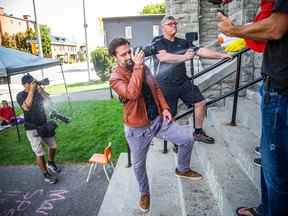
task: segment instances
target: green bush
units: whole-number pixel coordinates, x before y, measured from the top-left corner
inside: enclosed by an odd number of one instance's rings
[[[115,62],[113,58],[108,54],[108,52],[107,48],[96,48],[95,50],[91,52],[91,57],[94,67],[95,70],[97,74],[102,81],[106,81],[108,80],[113,66]]]

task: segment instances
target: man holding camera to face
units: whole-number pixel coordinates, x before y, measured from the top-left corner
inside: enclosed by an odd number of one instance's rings
[[[193,143],[193,137],[191,131],[192,128],[188,126],[181,126],[173,122],[169,107],[163,95],[157,82],[152,75],[149,70],[144,64],[144,51],[134,53],[130,51],[129,42],[123,38],[116,38],[109,44],[109,54],[116,58],[117,66],[111,75],[109,82],[112,88],[119,96],[122,103],[124,104],[123,115],[124,126],[126,139],[131,150],[132,156],[132,163],[141,195],[139,203],[139,209],[144,212],[149,211],[150,201],[149,185],[146,170],[146,157],[151,142],[154,137],[165,139],[174,143],[179,146],[178,162],[175,175],[179,177],[184,177],[193,180],[199,180],[203,177],[198,173],[190,169],[190,162]]]
[[[159,40],[159,36],[154,44],[157,52],[155,60],[156,64],[158,65],[156,78],[159,83],[167,101],[172,110],[172,116],[176,115],[178,100],[180,99],[189,107],[193,104],[195,104],[195,130],[193,135],[195,140],[209,144],[213,144],[215,142],[213,138],[207,135],[202,128],[206,110],[205,100],[199,89],[196,85],[193,85],[187,76],[186,71],[185,61],[190,60],[196,55],[206,58],[215,59],[231,58],[229,55],[220,53],[207,48],[200,48],[193,46],[191,47],[186,40],[176,37],[177,29],[177,24],[176,19],[172,16],[165,16],[161,22],[163,35]]]
[[[22,84],[25,89],[17,94],[17,101],[23,111],[24,115],[24,125],[26,132],[27,137],[31,145],[32,149],[36,156],[36,160],[39,167],[43,173],[45,182],[52,184],[57,183],[57,178],[49,173],[51,172],[58,173],[61,171],[59,167],[56,166],[54,159],[56,152],[57,147],[54,135],[55,135],[55,127],[47,124],[47,119],[44,108],[44,99],[43,95],[44,91],[40,85],[41,83],[37,82],[30,74],[27,74],[22,77]],[[44,156],[44,150],[42,144],[45,143],[48,145],[48,162],[47,166]]]

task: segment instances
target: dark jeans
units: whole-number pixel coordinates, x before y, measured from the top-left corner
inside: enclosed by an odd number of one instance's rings
[[[263,85],[260,89],[260,93],[262,97],[261,103],[262,119],[261,151],[262,162],[261,177],[261,183],[262,201],[257,210],[261,216],[288,216],[288,96],[279,94],[274,89],[270,88],[269,91],[265,90]],[[267,91],[271,98],[268,103],[264,103],[264,95]]]

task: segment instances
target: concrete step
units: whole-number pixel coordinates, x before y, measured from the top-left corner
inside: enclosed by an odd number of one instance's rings
[[[127,153],[121,153],[114,171],[113,175],[111,179],[103,201],[99,211],[98,216],[108,216],[125,215],[129,216],[136,215],[142,215],[140,211],[137,208],[138,199],[139,195],[138,191],[138,187],[132,168],[126,168],[127,162]]]
[[[175,155],[171,150],[167,154],[163,154],[163,141],[158,139],[153,140],[154,145],[151,146],[150,150],[150,157],[148,158],[150,161],[151,169],[147,171],[151,174],[151,185],[150,183],[151,191],[151,206],[150,215],[157,216],[161,215],[166,216],[183,215],[184,209],[183,201],[179,191],[179,186],[177,178],[175,175]]]
[[[247,93],[246,95],[248,99],[253,101],[257,104],[260,105],[261,97],[258,90],[260,85],[261,85],[261,82],[257,84],[254,88],[254,90],[252,89],[247,89],[246,93]]]
[[[138,187],[134,173],[132,168],[126,168],[127,160],[127,153],[121,153],[116,167],[106,193],[98,215],[101,216],[111,216],[118,215],[133,216],[137,215],[164,216],[220,216],[217,204],[210,191],[208,183],[204,180],[197,182],[193,182],[175,177],[176,157],[177,156],[172,150],[172,144],[169,143],[169,150],[167,154],[162,154],[163,146],[163,141],[154,139],[153,144],[150,148],[147,158],[147,169],[150,182],[151,200],[151,205],[150,212],[143,214],[138,209],[138,200],[139,198]],[[192,166],[194,170],[199,170],[199,162],[195,154],[193,155]]]
[[[103,202],[98,215],[103,216],[125,215],[126,216],[145,215],[156,216],[163,215],[167,216],[182,215],[183,207],[180,202],[180,196],[177,178],[174,174],[175,166],[175,158],[171,151],[170,154],[162,154],[163,147],[163,143],[156,139],[154,139],[147,156],[147,169],[150,186],[151,200],[150,212],[143,214],[138,208],[139,195],[138,186],[134,173],[133,168],[126,168],[127,160],[127,154],[121,153],[118,162],[104,198]],[[110,208],[112,204],[114,208]]]
[[[261,131],[261,117],[260,106],[258,101],[260,100],[258,97],[254,98],[254,97],[250,99],[249,97],[239,97],[238,100],[237,112],[236,119],[239,125],[246,128],[256,136],[260,139]],[[226,101],[225,109],[227,114],[227,122],[228,120],[232,121],[231,120],[233,105],[233,98],[231,97],[232,98],[228,97]],[[254,100],[257,98],[259,100]]]
[[[221,216],[218,204],[211,191],[208,183],[208,179],[204,177],[201,181],[192,181],[185,179],[178,178],[180,189],[181,196],[183,197],[185,210],[183,216]],[[200,161],[197,155],[195,149],[192,153],[191,164],[192,169],[201,173],[201,166]]]
[[[236,59],[233,60],[222,65],[214,69],[208,73],[196,79],[194,83],[199,86],[200,90],[203,91],[207,90],[212,85],[217,83],[224,78],[232,74],[236,71]]]
[[[196,142],[194,149],[199,159],[202,166],[202,170],[218,203],[220,211],[223,216],[228,216],[235,215],[235,209],[240,206],[256,206],[259,202],[260,197],[256,187],[249,178],[237,162],[238,158],[236,154],[231,153],[231,146],[235,142],[223,138],[222,135],[229,134],[232,138],[234,135],[234,131],[228,129],[224,131],[223,128],[226,128],[223,122],[224,118],[216,117],[216,111],[220,108],[210,108],[208,111],[208,118],[205,122],[205,129],[208,134],[216,138],[216,143],[213,145],[209,145]],[[244,140],[246,134],[242,134],[242,141]],[[243,142],[238,142],[237,145],[241,146]],[[219,125],[223,125],[220,129]]]
[[[258,137],[247,128],[242,126],[239,122],[237,126],[232,126],[228,125],[231,117],[226,115],[228,114],[225,109],[221,108],[214,108],[211,110],[209,110],[209,119],[210,123],[214,126],[218,133],[222,135],[222,137],[227,144],[227,147],[234,159],[239,165],[253,183],[260,192],[260,169],[253,164],[253,160],[257,156],[254,151],[255,147],[258,146],[260,141]]]
[[[156,216],[162,215],[165,216],[216,216],[221,216],[216,202],[209,188],[209,186],[206,180],[197,181],[193,181],[185,179],[177,178],[174,171],[177,163],[177,155],[172,150],[173,145],[168,142],[168,154],[162,154],[163,146],[163,140],[157,140],[152,148],[155,156],[151,161],[156,161],[151,164],[157,164],[157,166],[153,166],[152,175],[152,195],[151,199],[152,203],[151,208],[151,215]],[[200,168],[200,164],[196,154],[192,155],[191,165],[192,169],[199,170]]]

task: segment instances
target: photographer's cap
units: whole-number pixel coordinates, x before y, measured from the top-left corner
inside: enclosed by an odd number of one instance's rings
[[[169,21],[173,20],[174,21],[175,20],[176,22],[176,18],[173,16],[169,15],[165,15],[162,19],[161,21],[161,25],[163,25],[167,23]]]
[[[34,80],[33,76],[29,75],[31,74],[27,74],[23,76],[21,80],[22,84],[23,85],[27,83],[29,84],[33,82]]]

